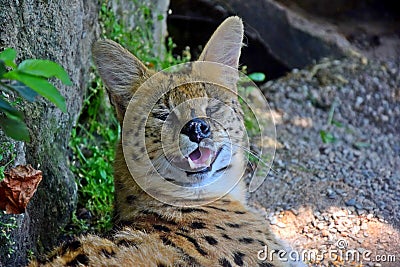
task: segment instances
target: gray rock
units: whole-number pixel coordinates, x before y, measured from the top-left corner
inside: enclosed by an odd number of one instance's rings
[[[356,204],[356,200],[353,198],[348,200],[344,203],[348,206],[355,206]]]
[[[13,152],[20,156],[17,163],[29,164],[43,172],[43,178],[37,191],[29,204],[25,214],[14,216],[16,220],[15,228],[10,232],[10,244],[16,244],[10,249],[7,245],[1,246],[0,255],[2,263],[6,266],[21,266],[26,264],[28,250],[38,254],[50,248],[56,243],[61,228],[68,222],[76,204],[76,186],[74,178],[69,169],[67,160],[68,142],[72,128],[81,108],[84,92],[88,79],[88,72],[90,65],[91,45],[100,32],[97,23],[98,9],[96,1],[71,0],[67,6],[61,1],[14,1],[0,0],[0,23],[2,27],[0,34],[0,47],[14,47],[18,52],[18,61],[28,58],[49,59],[55,61],[65,68],[71,78],[73,86],[67,87],[56,81],[55,84],[65,98],[68,112],[64,113],[45,100],[39,99],[33,103],[24,103],[24,112],[26,116],[26,122],[30,130],[31,142],[26,144],[18,143],[18,150]]]

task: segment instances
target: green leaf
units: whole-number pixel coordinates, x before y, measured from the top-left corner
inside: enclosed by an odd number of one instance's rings
[[[6,49],[0,53],[0,60],[4,61],[5,65],[9,67],[14,68],[16,67],[16,63],[15,65],[14,61],[16,57],[16,52],[15,50],[11,48],[8,48]]]
[[[60,94],[56,88],[46,80],[46,79],[21,72],[19,70],[15,70],[9,72],[4,75],[5,78],[11,79],[19,81],[23,83],[53,103],[64,112],[66,112],[66,105],[64,97]]]
[[[253,81],[258,82],[262,82],[264,81],[266,77],[264,73],[259,72],[255,72],[248,75],[248,77]]]
[[[18,70],[22,72],[36,76],[41,76],[47,78],[55,77],[61,80],[64,84],[69,85],[73,85],[66,71],[58,64],[52,61],[48,60],[27,59],[22,62],[18,65]]]
[[[4,173],[5,169],[5,166],[0,166],[0,181],[2,181],[5,177]]]
[[[244,89],[247,91],[244,91],[248,94],[249,94],[255,90],[256,89],[258,89],[256,87],[252,86],[248,86]]]
[[[323,130],[321,130],[320,133],[321,138],[324,144],[325,143],[332,143],[336,141],[336,138],[330,133]]]
[[[33,102],[38,94],[38,93],[33,90],[29,87],[21,83],[19,83],[15,85],[8,85],[16,91],[25,99],[30,102]]]
[[[355,144],[354,142],[354,147],[358,149],[366,148],[371,146],[371,144],[366,142],[356,142]]]
[[[23,113],[19,111],[13,107],[6,101],[4,99],[0,98],[0,111],[4,112],[5,113],[7,117],[12,118],[23,119]]]
[[[101,179],[102,177],[104,181],[107,177],[106,171],[103,169],[101,169],[99,173],[100,173]]]
[[[3,60],[0,60],[0,80],[2,77],[7,71],[5,63]]]
[[[332,125],[334,125],[340,128],[343,127],[343,124],[335,120],[332,120],[331,124],[332,122]]]
[[[24,141],[29,142],[30,140],[29,133],[28,129],[26,125],[23,121],[6,117],[0,117],[0,126],[6,135],[18,141]]]

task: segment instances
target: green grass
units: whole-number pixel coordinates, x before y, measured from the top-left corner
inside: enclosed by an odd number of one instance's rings
[[[4,143],[0,143],[0,162],[2,162],[2,164],[0,164],[0,181],[4,179],[5,177],[4,172],[7,166],[11,164],[14,160],[16,156],[14,148],[14,144],[10,142],[2,142]],[[8,161],[9,162],[4,162],[4,161],[7,156],[9,158]]]
[[[72,159],[71,170],[75,175],[78,188],[78,208],[84,208],[91,213],[92,219],[87,221],[86,225],[76,217],[74,217],[74,223],[80,230],[96,230],[100,231],[110,229],[111,225],[114,195],[113,172],[113,162],[115,155],[115,147],[119,134],[119,125],[110,107],[106,105],[103,86],[99,78],[95,78],[89,89],[89,94],[85,101],[78,125],[72,130],[70,144],[73,154]]]
[[[155,44],[165,40],[154,40],[152,32],[153,24],[152,7],[137,0],[133,0],[134,4],[138,8],[129,15],[143,22],[144,27],[136,28],[131,30],[119,20],[110,8],[108,1],[103,1],[99,15],[102,28],[102,37],[115,41],[131,52],[143,62],[145,63],[147,67],[159,70],[164,69],[177,64],[190,61],[191,56],[190,51],[184,50],[181,55],[174,55],[172,52],[176,46],[171,38],[167,38],[166,43],[166,47],[164,55],[160,58],[155,51],[156,49]],[[163,15],[158,15],[157,17],[158,21],[163,19]]]

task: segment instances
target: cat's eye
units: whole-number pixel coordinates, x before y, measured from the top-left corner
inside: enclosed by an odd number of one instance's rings
[[[168,112],[162,111],[153,111],[152,113],[154,117],[162,121],[166,121],[167,117],[168,119],[169,114]]]
[[[206,109],[206,113],[207,117],[211,117],[211,115],[215,114],[219,109],[219,107],[215,106],[208,106]]]

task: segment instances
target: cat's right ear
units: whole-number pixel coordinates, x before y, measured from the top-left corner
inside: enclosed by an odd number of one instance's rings
[[[216,30],[213,34],[210,39],[207,43],[198,60],[201,61],[208,61],[220,63],[231,67],[237,69],[239,65],[239,59],[241,51],[244,32],[244,28],[242,20],[238,16],[233,16],[224,20],[221,24]]]
[[[92,48],[92,53],[94,61],[102,80],[106,86],[112,103],[116,108],[118,120],[122,122],[127,107],[131,98],[137,89],[149,76],[149,71],[142,62],[116,42],[109,40],[100,40],[95,42]]]

